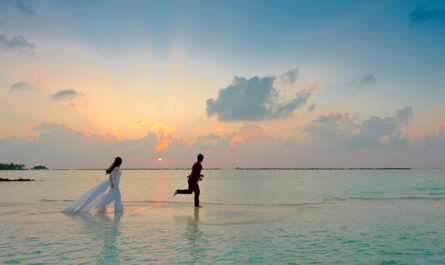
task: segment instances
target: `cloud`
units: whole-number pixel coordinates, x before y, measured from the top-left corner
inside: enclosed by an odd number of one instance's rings
[[[372,85],[376,83],[377,81],[377,79],[375,75],[371,73],[366,75],[361,78],[360,83],[362,85]]]
[[[21,91],[28,90],[32,88],[32,85],[30,83],[24,82],[20,81],[22,82],[17,82],[12,84],[9,89],[10,92]]]
[[[84,94],[78,92],[78,91],[71,89],[64,89],[66,90],[61,90],[52,95],[51,98],[55,100],[59,100],[69,98],[71,98],[82,95]]]
[[[332,143],[336,142],[340,145],[344,140],[349,138],[353,136],[353,132],[359,127],[354,120],[354,118],[347,114],[336,113],[332,113],[327,115],[321,115],[317,118],[311,121],[309,125],[304,128],[304,131],[313,137],[316,142],[320,144]]]
[[[329,146],[333,150],[356,150],[362,148],[373,148],[386,147],[401,148],[407,145],[408,141],[401,133],[401,128],[412,119],[413,113],[411,106],[406,108],[396,111],[395,115],[390,117],[382,118],[376,116],[372,116],[361,122],[356,117],[346,113],[345,114],[335,113],[320,116],[311,122],[304,130],[307,133],[312,136],[315,142],[322,145]]]
[[[228,148],[230,145],[232,137],[233,139],[234,134],[219,135],[214,133],[210,133],[210,134],[203,136],[198,136],[195,145],[199,150],[222,150]]]
[[[33,128],[39,136],[31,141],[15,138],[4,138],[0,139],[0,161],[21,161],[29,166],[40,164],[44,164],[54,168],[81,168],[83,167],[96,168],[101,166],[106,167],[114,157],[120,155],[126,158],[126,166],[141,166],[140,160],[145,158],[147,161],[151,156],[155,156],[154,148],[157,142],[156,135],[150,133],[145,137],[135,140],[124,140],[110,139],[103,136],[87,134],[67,127],[60,124],[48,123],[43,123]]]
[[[412,118],[414,113],[411,107],[404,107],[406,108],[396,111],[395,115],[395,119],[400,123],[398,124],[405,124],[405,125],[409,123],[409,122]]]
[[[279,79],[276,81],[280,81],[286,84],[290,85],[294,84],[297,80],[299,76],[299,73],[297,69],[294,69],[289,71],[284,74],[280,75],[277,79]]]
[[[418,136],[414,139],[418,146],[426,147],[426,148],[435,150],[440,149],[445,149],[445,128],[443,127],[436,132]]]
[[[249,79],[242,77],[235,77],[231,85],[220,90],[216,99],[207,99],[207,113],[209,116],[216,115],[220,121],[253,121],[283,119],[292,116],[296,110],[304,106],[311,95],[313,91],[314,87],[299,91],[293,98],[287,99],[282,98],[280,91],[273,85],[277,78],[272,76],[268,77],[261,77],[255,76]],[[296,69],[285,74],[285,81],[291,83],[295,82],[297,75]]]
[[[345,84],[344,87],[339,88],[340,91],[343,91],[349,94],[355,95],[363,92],[370,91],[371,88],[377,84],[378,80],[377,76],[373,73],[369,73],[362,76],[357,77]]]
[[[0,48],[4,50],[15,50],[24,53],[30,54],[34,51],[35,45],[35,44],[28,42],[25,38],[21,36],[17,36],[9,38],[5,35],[4,34],[0,34]]]
[[[369,73],[351,81],[349,83],[347,86],[350,88],[354,88],[354,89],[358,88],[362,88],[371,86],[376,84],[377,82],[377,78],[375,74],[371,73]]]
[[[316,106],[315,102],[314,104],[312,104],[308,107],[308,111],[311,112],[313,112],[315,110]]]
[[[23,1],[17,0],[19,1],[15,1],[15,6],[17,9],[18,10],[24,14],[29,15],[34,15],[35,13],[34,9],[33,8],[30,4],[29,1]]]
[[[31,6],[30,1],[24,0],[0,0],[0,7],[11,6],[13,7],[20,12],[26,15],[34,15],[35,13],[35,11],[33,7]]]
[[[144,137],[137,139],[117,139],[104,136],[89,134],[69,128],[61,124],[43,123],[33,127],[38,136],[30,141],[20,138],[8,137],[0,139],[0,161],[24,163],[28,166],[43,164],[53,168],[95,168],[106,167],[115,156],[122,156],[124,160],[124,167],[190,167],[199,152],[209,156],[207,166],[223,166],[219,163],[232,159],[230,154],[226,152],[230,150],[230,142],[235,135],[234,133],[224,135],[210,134],[198,137],[196,142],[191,145],[178,138],[171,138],[171,143],[164,149],[157,151],[157,147],[162,143],[163,139],[158,137],[157,132],[150,132]],[[163,164],[158,164],[157,157],[164,157]],[[252,136],[252,140],[257,138]]]
[[[435,8],[427,9],[427,5],[420,5],[409,14],[409,20],[411,25],[418,25],[426,22],[435,20],[437,21],[441,20],[445,20],[445,8]]]
[[[41,164],[54,168],[105,168],[115,156],[123,156],[125,167],[190,167],[199,152],[206,156],[205,167],[304,167],[441,167],[445,158],[445,127],[436,132],[412,139],[405,137],[401,132],[404,122],[411,119],[409,107],[389,117],[383,118],[372,116],[361,122],[356,115],[334,113],[322,115],[313,121],[310,126],[317,127],[313,131],[314,142],[298,142],[292,139],[286,140],[268,134],[257,124],[244,124],[239,130],[223,134],[212,133],[197,137],[195,142],[187,143],[179,138],[172,138],[170,144],[159,152],[155,151],[161,140],[155,132],[148,132],[146,136],[138,139],[120,139],[85,133],[59,124],[45,123],[29,128],[36,131],[37,137],[31,140],[11,137],[0,138],[0,161],[26,164],[30,166]],[[158,160],[158,156],[164,158],[161,165]]]

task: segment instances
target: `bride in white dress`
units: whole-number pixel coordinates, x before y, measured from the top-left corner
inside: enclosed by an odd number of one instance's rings
[[[119,157],[117,157],[112,164],[106,171],[106,174],[109,175],[109,179],[106,180],[96,186],[87,192],[75,201],[74,200],[73,204],[64,210],[64,213],[70,214],[86,212],[90,210],[94,207],[100,211],[104,211],[107,205],[114,201],[114,208],[115,212],[123,212],[123,206],[121,200],[121,195],[119,187],[120,182],[120,178],[122,174],[120,167],[122,163],[122,159]]]

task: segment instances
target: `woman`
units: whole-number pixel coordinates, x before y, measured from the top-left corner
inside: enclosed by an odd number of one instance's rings
[[[75,213],[88,212],[91,208],[96,207],[100,211],[104,211],[107,205],[114,201],[115,212],[123,212],[123,206],[121,200],[121,194],[119,188],[121,172],[120,167],[122,163],[122,159],[120,157],[116,157],[114,161],[111,165],[106,171],[106,175],[109,175],[109,179],[106,180],[95,187],[86,193],[78,199],[69,207],[64,210],[64,213],[73,214]]]

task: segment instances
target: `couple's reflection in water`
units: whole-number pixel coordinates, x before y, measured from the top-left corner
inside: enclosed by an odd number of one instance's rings
[[[207,252],[208,240],[204,232],[200,229],[200,225],[203,225],[200,221],[200,208],[195,207],[192,216],[174,216],[175,221],[185,223],[185,229],[183,235],[187,240],[191,257],[195,261],[200,261],[207,256]]]
[[[79,225],[80,230],[80,234],[87,236],[89,242],[88,247],[93,252],[95,264],[118,264],[125,263],[119,253],[118,242],[121,234],[120,227],[120,222],[122,217],[122,213],[114,213],[98,212],[96,213],[66,214],[66,216]],[[190,215],[173,216],[175,222],[180,223],[182,232],[181,236],[187,241],[187,250],[190,254],[191,262],[199,262],[204,260],[208,254],[208,248],[209,242],[207,237],[200,227],[200,208],[194,208]]]
[[[95,252],[95,264],[120,264],[119,255],[119,250],[116,244],[118,238],[120,234],[119,226],[123,213],[121,212],[108,213],[104,212],[97,212],[93,214],[89,213],[71,214],[67,214],[66,216],[70,217],[73,221],[79,224],[82,228],[81,233],[87,234],[91,239],[91,247]]]

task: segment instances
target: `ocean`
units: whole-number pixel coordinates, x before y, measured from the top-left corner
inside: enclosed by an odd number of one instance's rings
[[[123,214],[114,213],[112,208],[106,213],[66,215],[61,212],[72,201],[106,178],[103,171],[95,170],[0,171],[0,178],[34,178],[34,182],[0,182],[0,264],[445,264],[445,170],[436,169],[390,170],[204,170],[205,178],[200,184],[202,209],[193,208],[193,195],[172,196],[175,189],[187,187],[188,170],[123,170],[121,189],[125,210]]]

